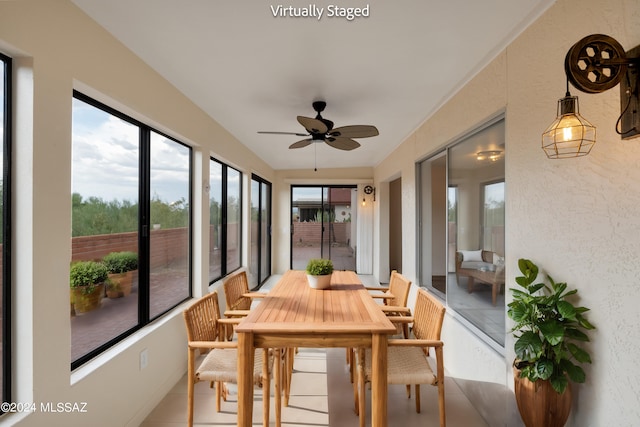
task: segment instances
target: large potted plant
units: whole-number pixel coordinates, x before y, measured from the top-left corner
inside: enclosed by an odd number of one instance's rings
[[[70,278],[71,300],[73,308],[72,313],[83,313],[94,310],[100,306],[104,292],[104,283],[108,277],[108,272],[107,268],[103,263],[94,261],[79,261],[72,264],[70,268]]]
[[[535,283],[539,270],[536,264],[527,259],[519,259],[518,266],[522,276],[516,277],[516,282],[521,288],[511,288],[514,300],[508,304],[508,315],[515,323],[512,331],[516,340],[514,346],[515,353],[514,370],[515,391],[516,399],[521,416],[527,427],[561,427],[565,425],[571,409],[571,389],[570,382],[585,383],[586,374],[579,364],[592,362],[589,353],[576,343],[590,341],[584,330],[590,330],[596,328],[582,315],[590,309],[583,307],[577,307],[567,301],[567,297],[577,294],[577,290],[567,290],[567,284],[556,282],[547,274],[549,285],[542,282]]]
[[[333,262],[329,259],[309,259],[306,269],[309,286],[316,289],[326,289],[330,287],[331,275],[333,271]]]
[[[133,281],[133,273],[138,269],[138,253],[130,251],[123,251],[121,252],[112,252],[102,258],[102,260],[109,272],[106,291],[108,298],[118,298],[130,295]]]

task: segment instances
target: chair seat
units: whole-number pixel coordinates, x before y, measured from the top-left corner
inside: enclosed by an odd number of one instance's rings
[[[217,381],[235,383],[237,382],[237,349],[234,348],[230,349],[212,349],[204,358],[197,369],[195,375],[198,381]],[[254,384],[262,384],[262,369],[263,351],[255,351],[254,359],[253,380]],[[268,367],[271,369],[271,362]]]
[[[436,385],[436,378],[424,352],[421,348],[415,347],[396,347],[390,346],[388,349],[388,384],[425,384]],[[371,350],[367,348],[365,359],[365,376],[369,382],[372,374],[371,359]]]

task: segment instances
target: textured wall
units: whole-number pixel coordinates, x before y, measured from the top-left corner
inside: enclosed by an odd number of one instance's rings
[[[589,34],[604,33],[616,38],[627,51],[640,43],[640,2],[636,0],[558,0],[538,20],[515,38],[504,50],[422,125],[405,143],[375,170],[376,181],[385,181],[387,176],[402,175],[404,188],[413,189],[415,184],[405,176],[415,162],[436,151],[503,110],[506,116],[506,189],[507,193],[506,234],[507,283],[514,283],[518,258],[527,257],[538,263],[556,279],[580,290],[576,303],[592,308],[588,318],[599,328],[591,334],[592,342],[588,344],[594,364],[586,367],[587,383],[576,387],[570,426],[634,426],[640,418],[640,390],[635,359],[640,352],[640,332],[637,326],[639,264],[636,258],[640,252],[640,189],[640,138],[622,142],[613,129],[620,111],[619,87],[601,94],[590,95],[572,90],[580,99],[580,112],[597,127],[597,143],[589,156],[577,159],[548,160],[541,148],[541,132],[554,120],[557,100],[565,93],[564,55],[576,41]],[[446,365],[451,376],[459,379],[482,413],[490,419],[491,425],[518,425],[519,421],[511,396],[501,396],[503,406],[477,392],[477,384],[505,384],[512,389],[510,365],[513,359],[513,339],[508,335],[504,357],[481,341],[471,338],[467,329],[453,316],[447,316],[444,333]],[[405,221],[403,235],[414,236],[412,224]],[[404,252],[414,250],[413,240],[404,245]],[[403,205],[404,211],[414,211],[414,205]]]

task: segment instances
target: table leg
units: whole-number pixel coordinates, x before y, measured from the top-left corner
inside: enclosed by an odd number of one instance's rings
[[[494,282],[492,285],[492,300],[493,306],[496,306],[497,300],[497,295],[498,291],[500,288],[500,284]]]
[[[237,427],[252,427],[253,396],[253,375],[254,357],[253,334],[249,333],[238,333],[238,372],[237,376],[238,384],[238,416]]]
[[[374,334],[372,337],[372,419],[372,427],[387,427],[387,365],[388,361],[387,356],[387,336],[383,334]]]

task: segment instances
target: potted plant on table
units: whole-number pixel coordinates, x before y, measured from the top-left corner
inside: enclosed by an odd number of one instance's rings
[[[72,310],[72,314],[79,313],[84,313],[98,308],[101,304],[102,298],[104,294],[104,283],[108,277],[108,272],[107,268],[103,263],[94,261],[79,261],[72,264],[70,270],[70,282]]]
[[[103,257],[102,261],[109,271],[106,293],[109,298],[118,298],[126,296],[131,293],[133,278],[133,273],[138,269],[138,253],[130,251],[124,251],[120,252],[112,252]]]
[[[522,419],[527,427],[543,427],[564,426],[571,410],[571,390],[570,381],[584,384],[586,375],[583,369],[575,363],[591,363],[590,354],[575,343],[590,341],[584,330],[596,329],[583,315],[589,309],[584,307],[576,307],[565,299],[570,296],[576,294],[577,290],[567,291],[567,283],[557,283],[547,274],[549,285],[542,282],[535,283],[539,269],[534,263],[527,259],[519,259],[518,266],[522,276],[516,277],[516,283],[523,289],[511,288],[513,300],[508,306],[508,316],[516,323],[512,330],[516,339],[514,346],[516,357],[514,363],[514,375],[516,400]]]
[[[317,289],[326,289],[330,287],[331,275],[333,271],[333,262],[329,259],[310,259],[307,264],[306,271],[310,287]]]

